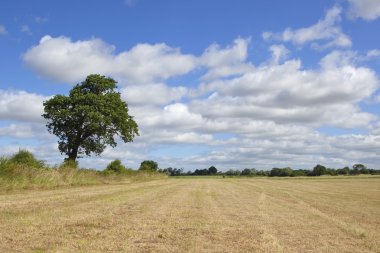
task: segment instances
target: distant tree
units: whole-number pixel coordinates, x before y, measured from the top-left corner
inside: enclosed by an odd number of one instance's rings
[[[317,164],[319,165],[316,165],[313,169],[313,175],[315,176],[319,176],[327,174],[327,170],[325,166],[321,165]]]
[[[216,167],[212,166],[208,168],[208,174],[211,175],[217,174],[218,171]]]
[[[116,91],[116,80],[99,75],[89,75],[83,82],[74,86],[70,91],[69,96],[57,95],[44,102],[44,114],[42,115],[47,121],[47,125],[48,131],[58,137],[58,147],[60,152],[67,155],[66,160],[71,160],[75,162],[80,155],[84,154],[89,156],[92,152],[98,155],[102,153],[106,146],[116,147],[117,144],[114,138],[115,135],[119,135],[124,142],[131,142],[138,133],[138,127],[132,116],[129,115],[127,104],[121,100],[120,93]]]
[[[197,169],[191,174],[196,175],[201,175],[200,172],[200,171],[201,170]]]
[[[269,176],[274,177],[275,176],[279,176],[280,174],[281,169],[279,168],[272,168],[270,172]]]
[[[365,165],[361,164],[356,164],[354,165],[353,166],[354,174],[369,174],[369,171]]]
[[[337,170],[336,170],[333,168],[327,168],[326,170],[326,174],[333,176],[337,175]]]
[[[297,169],[299,170],[293,170],[291,176],[294,177],[303,176],[307,176],[307,171],[302,169]]]
[[[372,169],[368,169],[369,174],[374,175],[379,175],[380,174],[380,170]]]
[[[282,176],[291,176],[293,171],[290,167],[286,167],[282,169],[281,177]]]
[[[157,171],[158,169],[158,164],[154,161],[150,160],[146,160],[142,162],[141,163],[139,169],[139,170],[146,171]]]
[[[354,168],[350,170],[349,173],[351,175],[359,175],[360,174],[360,170],[358,168]]]
[[[226,174],[228,176],[239,176],[241,173],[241,171],[237,170],[229,169],[231,170],[226,171],[225,175]]]
[[[349,175],[350,171],[349,167],[346,166],[346,167],[339,169],[336,170],[336,173],[339,175]]]
[[[241,175],[244,176],[248,176],[252,174],[251,169],[247,168],[246,168],[242,170]]]
[[[208,169],[196,169],[193,174],[194,175],[208,175]]]
[[[366,168],[366,166],[362,164],[354,164],[353,167],[353,169],[358,169],[358,170]]]
[[[165,169],[170,176],[179,176],[183,174],[183,170],[182,168],[180,169],[174,168],[174,169],[170,167],[166,169]]]
[[[287,167],[283,168],[273,168],[270,172],[270,176],[281,176],[279,177],[291,176],[292,174],[292,169],[290,167]]]
[[[269,171],[259,170],[260,171],[256,171],[255,175],[260,176],[269,176],[270,172]]]
[[[107,171],[111,171],[117,173],[121,173],[127,169],[124,167],[119,159],[117,159],[113,161],[108,164],[106,169]]]

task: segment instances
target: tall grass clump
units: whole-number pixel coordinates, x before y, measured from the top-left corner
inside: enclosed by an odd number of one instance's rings
[[[29,167],[40,168],[44,166],[44,162],[37,159],[36,159],[32,153],[26,150],[23,150],[21,149],[9,159],[10,162],[15,164],[24,165]]]
[[[126,171],[126,167],[125,166],[121,164],[121,160],[117,159],[108,164],[106,169],[105,172],[108,173],[118,173],[118,174],[122,173]]]

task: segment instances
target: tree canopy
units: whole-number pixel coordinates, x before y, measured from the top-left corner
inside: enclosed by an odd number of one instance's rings
[[[150,160],[146,160],[142,162],[141,163],[139,169],[139,170],[148,171],[157,171],[158,169],[158,164],[154,161]]]
[[[82,82],[74,86],[70,91],[69,96],[57,95],[43,103],[44,107],[44,114],[42,115],[47,121],[46,125],[49,132],[55,135],[59,138],[58,145],[60,153],[68,155],[66,159],[75,161],[82,153],[89,156],[92,152],[97,155],[101,154],[107,146],[115,147],[117,144],[114,137],[119,136],[125,142],[132,142],[134,137],[138,134],[138,126],[133,117],[128,114],[128,107],[127,103],[121,100],[120,93],[115,90],[117,88],[115,79],[95,74],[89,76]]]
[[[210,175],[217,174],[218,171],[216,167],[214,166],[212,166],[208,168],[208,174]]]
[[[319,164],[317,165],[313,168],[313,173],[315,176],[319,176],[327,174],[327,170],[325,166]]]

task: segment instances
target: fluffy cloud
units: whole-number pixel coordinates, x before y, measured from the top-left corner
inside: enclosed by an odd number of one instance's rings
[[[247,50],[248,44],[250,40],[246,39],[239,38],[234,41],[234,44],[231,46],[227,46],[226,48],[222,48],[217,44],[213,44],[206,49],[202,56],[202,62],[209,67],[215,67],[235,65],[245,61],[247,57]]]
[[[12,137],[17,138],[34,138],[38,137],[40,138],[44,138],[48,137],[48,133],[44,124],[40,123],[12,123],[4,127],[0,127],[0,136]]]
[[[324,19],[320,20],[314,25],[307,27],[294,30],[291,28],[287,28],[281,33],[264,32],[262,36],[266,40],[277,40],[285,42],[290,42],[298,46],[317,41],[321,41],[324,43],[322,44],[313,43],[312,46],[318,49],[322,49],[330,47],[350,47],[352,44],[351,39],[347,35],[343,33],[338,25],[340,21],[341,17],[341,8],[337,7],[334,7],[328,11]]]
[[[203,134],[191,131],[192,132],[179,131],[173,130],[163,130],[159,132],[146,132],[144,136],[141,141],[149,141],[150,143],[154,143],[162,145],[163,144],[212,144],[215,140],[211,134]]]
[[[362,18],[366,20],[372,20],[377,19],[380,15],[380,1],[376,0],[347,0],[350,4],[349,15],[353,18]]]
[[[200,58],[200,65],[207,67],[207,72],[200,78],[203,80],[210,80],[219,78],[243,73],[253,68],[252,64],[246,63],[246,61],[248,54],[248,46],[250,42],[250,39],[245,39],[239,38],[234,41],[233,45],[228,46],[224,48],[217,44],[213,44],[206,49]]]
[[[247,55],[247,49],[250,39],[244,39],[240,38],[236,39],[232,45],[222,48],[217,44],[213,44],[206,49],[202,55],[198,57],[191,55],[182,54],[178,49],[169,47],[165,44],[139,44],[127,51],[122,52],[118,54],[114,54],[115,47],[110,45],[99,39],[93,39],[81,41],[71,41],[71,39],[63,36],[54,38],[47,35],[42,38],[39,44],[31,48],[23,55],[23,59],[27,66],[34,70],[39,74],[57,81],[73,83],[83,80],[88,74],[95,73],[110,75],[121,81],[121,85],[132,84],[149,84],[165,80],[172,77],[186,74],[197,67],[207,67],[207,73],[201,78],[207,80],[242,73],[253,67],[245,62]]]
[[[278,64],[283,60],[285,60],[288,56],[290,52],[289,51],[284,45],[273,45],[269,48],[272,54],[272,63],[274,64]]]
[[[40,122],[44,119],[40,116],[43,114],[43,101],[47,100],[49,97],[44,96],[33,93],[28,93],[24,91],[12,91],[0,90],[0,120],[10,120],[25,121]]]
[[[197,126],[201,126],[204,121],[201,114],[194,113],[189,110],[188,106],[182,103],[176,103],[165,106],[162,111],[160,108],[152,108],[148,111],[146,110],[147,106],[140,109],[141,114],[138,114],[136,110],[134,111],[136,114],[136,119],[140,119],[140,123],[145,127],[151,127],[155,129],[175,128],[179,127],[189,129],[193,128]]]
[[[281,64],[275,65],[271,64],[262,66],[241,76],[227,80],[218,80],[203,86],[200,90],[213,93],[206,99],[193,100],[191,108],[195,111],[207,117],[228,118],[249,118],[257,120],[269,120],[279,123],[290,123],[294,122],[315,125],[332,125],[342,127],[362,127],[367,125],[376,117],[368,113],[363,112],[355,105],[360,101],[372,95],[379,87],[379,82],[374,71],[369,69],[348,64],[347,60],[343,53],[333,52],[321,60],[321,70],[302,70],[300,60],[289,60]]]
[[[380,50],[378,49],[374,49],[367,52],[367,57],[373,58],[380,57]]]
[[[174,76],[186,74],[196,67],[196,60],[193,56],[181,54],[178,49],[169,47],[165,44],[138,44],[128,51],[125,51],[118,54],[114,53],[114,46],[108,44],[99,39],[93,39],[73,42],[68,37],[57,37],[45,36],[41,39],[39,44],[31,48],[23,55],[23,59],[27,66],[34,70],[39,74],[50,78],[56,81],[74,83],[83,80],[88,74],[97,73],[106,75],[110,75],[119,80],[124,84],[130,83],[134,84],[149,83],[167,79]]]
[[[170,103],[174,101],[178,101],[188,93],[188,89],[182,86],[173,87],[169,87],[161,82],[157,84],[135,85],[125,88],[121,90],[122,96],[123,99],[129,103],[127,104],[136,105],[142,105],[146,104],[159,105],[165,105]]]

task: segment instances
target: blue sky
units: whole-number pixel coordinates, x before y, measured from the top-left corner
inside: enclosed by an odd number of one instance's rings
[[[120,143],[116,149],[107,149],[100,157],[81,158],[80,165],[102,169],[112,159],[120,158],[127,166],[136,168],[145,159],[155,159],[161,167],[181,167],[193,169],[214,165],[221,169],[253,167],[267,170],[276,166],[290,166],[296,168],[309,168],[318,163],[333,167],[341,167],[361,162],[371,167],[379,167],[380,129],[380,84],[379,80],[380,66],[380,2],[375,0],[283,1],[155,1],[149,0],[77,1],[27,1],[16,0],[0,2],[0,155],[9,155],[21,148],[27,148],[52,165],[63,160],[57,149],[56,138],[48,134],[41,117],[43,101],[56,94],[67,94],[73,84],[80,82],[90,73],[99,73],[118,79],[121,94],[140,127],[141,135],[132,143]]]

